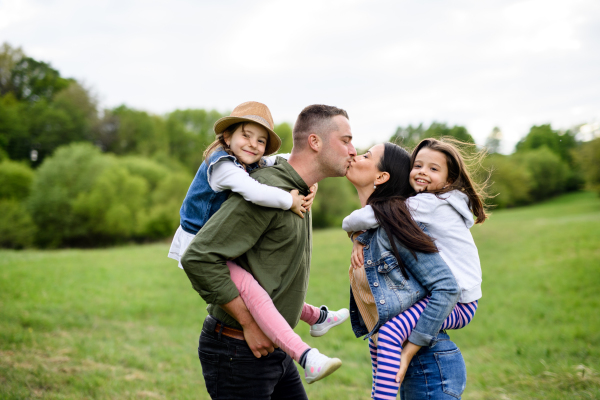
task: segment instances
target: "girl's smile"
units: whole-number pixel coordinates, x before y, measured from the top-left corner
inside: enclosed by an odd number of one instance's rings
[[[439,190],[445,187],[448,183],[448,172],[447,161],[445,155],[438,151],[427,148],[423,148],[418,153],[409,176],[409,183],[416,192],[431,191]]]

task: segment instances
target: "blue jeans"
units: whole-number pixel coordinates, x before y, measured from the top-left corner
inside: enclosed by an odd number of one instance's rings
[[[307,396],[297,369],[292,359],[286,353],[279,349],[268,355],[260,358],[255,357],[245,341],[232,338],[215,332],[217,320],[209,315],[205,320],[199,340],[198,353],[207,390],[212,399],[263,399],[308,400]]]
[[[438,343],[433,347],[424,347],[415,355],[410,364],[400,390],[402,400],[449,400],[460,399],[465,388],[467,378],[465,362],[459,349],[449,338],[446,333],[438,333]]]

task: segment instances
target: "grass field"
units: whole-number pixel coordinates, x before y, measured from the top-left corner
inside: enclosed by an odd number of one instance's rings
[[[166,256],[168,243],[95,250],[22,251],[0,251],[0,399],[207,399],[197,355],[197,338],[206,312],[204,303],[192,288],[183,272]],[[463,399],[600,399],[600,200],[592,193],[576,193],[531,207],[495,212],[487,223],[472,230],[479,248],[484,273],[483,296],[475,320],[466,329],[451,332],[452,339],[460,346],[467,363],[469,381]],[[348,323],[321,338],[310,338],[307,326],[302,323],[295,329],[309,343],[328,355],[340,357],[345,363],[340,370],[325,380],[306,387],[310,399],[366,399],[370,392],[370,364],[365,341],[354,338]],[[314,252],[308,301],[316,305],[326,304],[335,308],[348,306],[348,269],[350,244],[341,230],[315,231]]]

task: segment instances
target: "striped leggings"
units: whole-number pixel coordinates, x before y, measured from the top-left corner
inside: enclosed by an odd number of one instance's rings
[[[380,328],[378,335],[377,345],[374,344],[373,340],[369,338],[369,347],[372,363],[373,383],[371,397],[375,399],[396,400],[400,384],[395,382],[395,378],[400,366],[400,356],[403,344],[409,336],[428,302],[428,298],[425,298],[389,321]],[[458,303],[441,327],[442,330],[449,329],[460,329],[470,323],[477,309],[478,301],[468,303]]]

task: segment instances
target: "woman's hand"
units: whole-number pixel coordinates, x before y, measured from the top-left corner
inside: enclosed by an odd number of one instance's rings
[[[302,218],[304,218],[304,214],[302,214],[306,212],[305,206],[304,208],[303,204],[305,201],[305,197],[302,195],[300,195],[298,190],[296,189],[290,191],[290,195],[291,194],[293,199],[293,203],[290,209],[290,210],[298,215]]]
[[[305,198],[305,202],[301,205],[307,210],[305,211],[310,211],[312,205],[318,189],[318,183],[315,183],[314,185],[310,187],[310,192]]]
[[[361,268],[364,264],[364,258],[363,251],[364,245],[355,239],[358,236],[363,232],[356,232],[351,234],[351,238],[353,239],[353,246],[351,258],[351,264],[354,269]]]
[[[415,354],[420,350],[421,346],[416,345],[408,341],[407,341],[401,353],[400,368],[396,376],[396,383],[402,383],[410,363]]]

